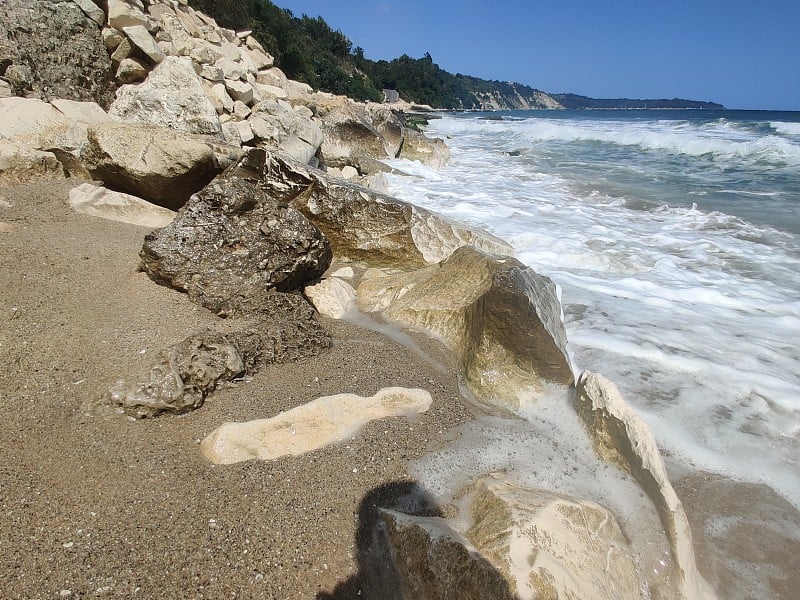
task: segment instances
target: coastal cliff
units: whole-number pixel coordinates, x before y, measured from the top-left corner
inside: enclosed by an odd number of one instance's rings
[[[115,85],[113,102],[101,88],[90,100],[56,91],[32,51],[3,54],[5,98],[0,98],[0,301],[7,315],[0,333],[3,494],[3,535],[12,550],[0,556],[4,596],[291,597],[344,598],[494,597],[641,598],[643,588],[660,598],[713,598],[696,570],[690,528],[652,436],[609,381],[592,373],[577,374],[570,360],[558,289],[554,282],[518,261],[508,243],[382,193],[381,177],[400,157],[443,168],[450,156],[446,144],[408,126],[388,107],[322,92],[285,76],[253,32],[227,29],[181,0],[40,0],[35,7],[64,10],[99,47],[99,61]],[[553,419],[553,444],[543,448],[562,480],[588,481],[583,495],[506,479],[503,473],[474,471],[462,487],[433,494],[411,476],[413,464],[447,452],[479,420],[502,421],[504,430],[532,438],[534,416]],[[479,101],[500,109],[503,102],[549,103],[546,94],[512,85],[502,96],[488,91]],[[0,39],[19,39],[29,6],[9,3]],[[47,53],[74,34],[54,21]],[[602,504],[619,496],[626,512]],[[80,79],[84,61],[67,61]]]

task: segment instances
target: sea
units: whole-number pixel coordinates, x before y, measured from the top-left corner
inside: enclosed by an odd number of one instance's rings
[[[483,228],[512,244],[517,258],[559,285],[571,357],[578,371],[587,369],[610,378],[651,429],[663,454],[672,464],[769,486],[800,510],[800,112],[713,110],[597,110],[466,113],[445,114],[430,121],[425,134],[445,139],[453,158],[440,170],[402,159],[391,162],[400,173],[387,176],[391,194],[471,226]]]

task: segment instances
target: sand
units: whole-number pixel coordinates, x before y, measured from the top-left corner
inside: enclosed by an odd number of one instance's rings
[[[72,181],[0,188],[0,575],[0,598],[353,598],[361,587],[355,539],[361,500],[405,489],[408,462],[449,442],[453,428],[474,418],[475,410],[460,394],[451,358],[437,343],[419,336],[414,338],[434,363],[385,336],[344,322],[320,318],[335,340],[331,351],[300,362],[268,366],[250,380],[228,385],[191,414],[136,421],[96,406],[114,380],[144,372],[160,350],[205,327],[220,331],[238,327],[189,302],[185,294],[157,285],[137,270],[139,249],[147,229],[73,213],[65,203]],[[699,570],[725,598],[794,598],[800,586],[800,519],[795,509],[763,485],[742,484],[701,473],[672,475],[693,529]],[[348,442],[300,456],[215,466],[202,457],[200,440],[224,422],[267,418],[325,395],[348,393],[370,396],[386,386],[424,388],[434,397],[430,410],[413,422],[399,417],[371,423]]]
[[[359,502],[384,484],[407,480],[406,463],[447,438],[449,429],[470,419],[470,408],[462,401],[449,358],[436,343],[419,340],[446,369],[437,369],[385,336],[341,322],[322,318],[334,339],[331,351],[301,362],[268,366],[250,380],[233,384],[213,395],[202,408],[190,414],[137,421],[92,407],[116,379],[145,371],[156,352],[200,329],[236,327],[188,301],[184,294],[155,284],[137,270],[138,254],[146,229],[73,213],[64,203],[72,182],[0,188],[0,222],[7,224],[0,234],[0,581],[1,598],[111,597],[174,598],[311,598],[349,579],[349,590],[358,589],[355,538]],[[385,386],[424,388],[433,395],[433,407],[414,422],[399,417],[370,423],[352,441],[296,457],[215,467],[200,455],[199,442],[223,422],[266,418],[324,395],[349,392],[370,396]]]

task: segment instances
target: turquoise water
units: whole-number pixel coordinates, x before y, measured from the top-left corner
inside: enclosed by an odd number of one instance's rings
[[[448,166],[438,171],[402,160],[395,164],[415,179],[392,174],[389,181],[391,193],[466,223],[484,228],[512,243],[519,259],[554,280],[561,287],[569,347],[578,367],[606,374],[651,426],[662,449],[677,462],[744,480],[767,483],[800,508],[800,113],[737,111],[623,111],[470,112],[431,121],[428,133],[446,139],[453,156]]]

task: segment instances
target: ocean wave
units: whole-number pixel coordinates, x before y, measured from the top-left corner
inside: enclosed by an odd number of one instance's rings
[[[773,121],[775,122],[770,122],[770,126],[779,134],[784,135],[796,136],[800,136],[800,122],[789,122]]]

